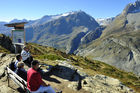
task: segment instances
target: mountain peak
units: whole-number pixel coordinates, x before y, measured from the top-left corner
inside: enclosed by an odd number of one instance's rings
[[[123,9],[123,14],[125,14],[125,15],[129,13],[135,13],[140,12],[140,0],[138,0],[133,3],[128,4],[124,10]]]
[[[82,13],[86,13],[84,11],[80,10],[76,11],[72,11],[64,13],[57,15],[61,17],[70,15],[75,14]]]
[[[73,11],[69,11],[71,12],[67,12],[65,13],[59,15],[61,16],[66,16],[76,13]]]
[[[27,20],[25,19],[20,20],[18,19],[14,19],[9,22],[10,23],[21,22],[27,22]]]
[[[78,10],[80,11],[72,11],[59,14],[55,15],[46,15],[41,18],[42,19],[38,19],[31,25],[40,25],[48,23],[48,22],[56,20],[62,17],[66,17],[70,15],[81,13],[85,13],[86,14],[84,11]],[[16,19],[13,21],[18,21]]]

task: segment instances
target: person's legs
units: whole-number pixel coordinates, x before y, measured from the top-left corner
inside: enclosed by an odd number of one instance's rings
[[[22,62],[26,63],[28,62],[28,61],[27,59]]]
[[[52,87],[50,86],[45,87],[47,86],[40,86],[40,88],[36,91],[31,93],[38,93],[43,92],[52,93],[56,93]]]
[[[28,64],[32,65],[31,64],[32,60],[33,62],[33,57],[31,56],[26,60],[28,60]]]
[[[33,62],[33,57],[31,56],[24,61],[23,62],[27,64],[31,65],[32,60]]]
[[[47,87],[46,88],[45,86],[46,90],[44,89],[45,91],[43,92],[52,93],[56,93],[52,87],[50,86]]]
[[[33,57],[31,55],[30,57],[30,61],[32,62],[33,61]]]

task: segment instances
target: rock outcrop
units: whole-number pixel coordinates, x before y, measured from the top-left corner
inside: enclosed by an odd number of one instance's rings
[[[58,61],[59,63],[56,68],[56,71],[58,72],[55,72],[56,74],[65,79],[67,79],[71,81],[71,82],[69,85],[68,83],[68,87],[76,91],[80,90],[78,89],[83,89],[91,93],[109,93],[107,92],[112,93],[133,93],[135,92],[131,89],[122,84],[118,79],[116,79],[103,75],[98,74],[94,76],[90,76],[85,73],[79,70],[83,68],[81,68],[77,66],[78,67],[75,67],[71,65],[66,61]]]
[[[91,93],[133,93],[135,92],[131,89],[123,85],[119,80],[109,77],[102,75],[96,75],[94,76],[89,76],[84,78],[86,79],[83,79],[81,83],[81,87],[85,90],[90,92]],[[78,82],[73,82],[67,86],[71,88],[73,88],[71,89],[77,90],[78,84]]]
[[[13,49],[15,49],[10,38],[3,34],[0,34],[0,47],[1,45],[4,49],[5,48],[10,51],[12,52],[16,51]]]

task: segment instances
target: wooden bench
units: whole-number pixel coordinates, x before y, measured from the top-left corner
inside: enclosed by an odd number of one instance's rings
[[[26,92],[24,93],[31,93],[27,88],[27,82],[24,80],[14,72],[8,67],[6,67],[7,73],[8,87],[10,86],[9,77],[11,79],[19,86]]]

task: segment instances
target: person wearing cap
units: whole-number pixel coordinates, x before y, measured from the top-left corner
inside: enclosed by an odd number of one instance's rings
[[[32,56],[31,56],[28,48],[27,47],[23,47],[23,49],[21,53],[22,59],[24,63],[28,63],[30,66],[33,59]]]
[[[50,93],[56,93],[52,87],[48,84],[47,84],[43,81],[39,72],[37,72],[37,71],[39,67],[39,62],[36,60],[34,60],[33,62],[32,60],[31,67],[27,72],[27,87],[31,92],[32,93],[41,93],[45,92]]]
[[[27,72],[24,68],[24,63],[22,62],[18,62],[16,71],[15,71],[18,76],[19,76],[26,81],[27,81]]]

